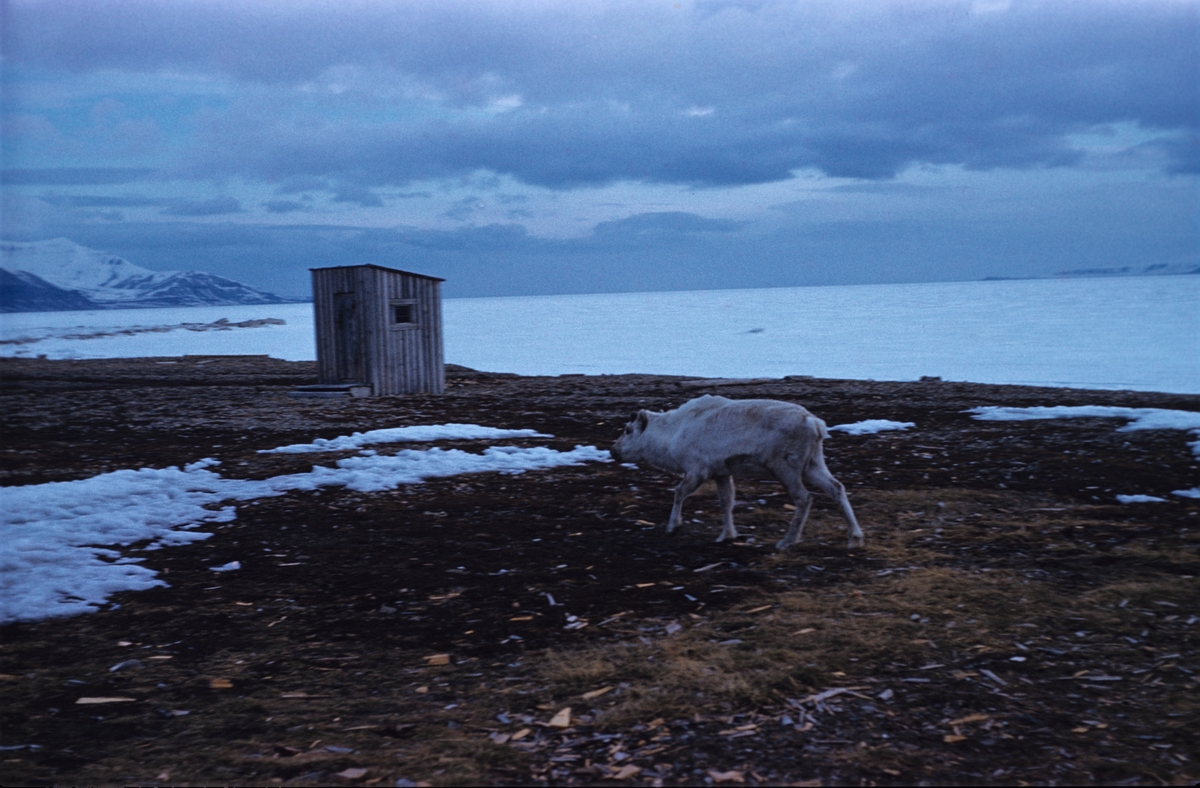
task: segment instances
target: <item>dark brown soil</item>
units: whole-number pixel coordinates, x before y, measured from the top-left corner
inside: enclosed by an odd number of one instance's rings
[[[718,512],[711,485],[688,501],[688,528],[671,538],[662,531],[674,480],[656,471],[600,463],[514,475],[460,475],[372,495],[331,488],[250,502],[207,541],[143,554],[171,587],[116,595],[110,608],[91,614],[0,629],[0,784],[599,784],[606,780],[638,784],[1186,784],[1197,780],[1198,501],[1169,494],[1200,483],[1188,433],[1172,430],[1118,432],[1119,419],[981,423],[961,411],[969,407],[1096,404],[1200,410],[1200,396],[924,382],[906,383],[792,378],[750,385],[706,385],[665,375],[518,377],[451,368],[445,396],[313,400],[288,398],[292,386],[315,382],[314,365],[264,359],[189,358],[92,361],[0,360],[3,431],[0,485],[80,479],[120,468],[170,466],[215,456],[224,475],[259,479],[330,463],[349,454],[261,455],[256,450],[385,427],[456,422],[540,430],[556,437],[503,444],[608,447],[636,408],[668,409],[702,393],[799,401],[832,425],[871,418],[917,422],[913,430],[855,437],[837,433],[825,444],[829,467],[846,485],[868,538],[866,548],[848,552],[839,516],[820,496],[803,543],[783,554],[773,548],[790,515],[778,484],[739,482],[736,543],[716,544]],[[1117,493],[1160,495],[1166,503],[1120,505]],[[80,706],[80,697],[126,697],[128,702]],[[437,444],[476,451],[492,443],[448,440]],[[243,569],[218,575],[209,568],[235,559]],[[549,724],[568,706],[569,728]],[[375,446],[382,453],[433,444]]]

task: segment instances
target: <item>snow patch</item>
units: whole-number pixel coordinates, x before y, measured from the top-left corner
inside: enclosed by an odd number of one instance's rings
[[[1119,502],[1123,504],[1142,503],[1165,502],[1167,499],[1154,496],[1140,494],[1130,495],[1122,495],[1118,494],[1116,497]]]
[[[1200,459],[1200,412],[1152,408],[1136,408],[1088,405],[1084,406],[1052,406],[1018,407],[986,406],[969,409],[962,412],[974,414],[973,419],[988,421],[1018,421],[1075,418],[1121,418],[1129,421],[1116,431],[1133,431],[1151,429],[1177,429],[1191,432],[1198,439],[1188,443],[1194,455]]]
[[[885,431],[904,430],[916,426],[914,422],[901,422],[879,419],[875,419],[828,427],[829,432],[838,431],[853,435],[871,434]]]
[[[294,444],[257,452],[260,453],[300,453],[351,450],[367,445],[400,442],[423,442],[458,439],[497,439],[527,437],[532,438],[548,438],[553,436],[530,429],[508,430],[469,424],[448,423],[437,425],[425,425],[382,429],[365,432],[356,432],[351,435],[328,439],[319,438],[308,444]]]
[[[963,412],[975,414],[973,418],[986,421],[1016,421],[1073,418],[1123,418],[1130,421],[1118,431],[1128,431],[1148,429],[1167,429],[1200,430],[1200,412],[1150,408],[1137,408],[1087,405],[1083,406],[1047,406],[1021,407],[988,406],[969,409]]]
[[[143,559],[124,559],[119,552],[96,545],[125,545],[148,540],[154,545],[177,545],[209,538],[211,534],[187,530],[203,522],[222,522],[234,519],[233,507],[212,508],[222,500],[214,491],[220,477],[203,469],[188,471],[173,468],[122,470],[79,481],[0,488],[0,624],[93,612],[113,593],[166,585],[153,570],[135,565]]]
[[[578,446],[572,451],[562,452],[543,447],[525,448],[490,447],[481,454],[442,449],[404,450],[393,456],[355,456],[338,461],[335,467],[316,466],[309,472],[256,480],[227,479],[208,469],[220,463],[210,458],[180,468],[121,470],[82,480],[0,488],[0,624],[95,612],[112,594],[167,585],[151,569],[138,565],[144,558],[128,558],[103,545],[125,546],[147,541],[146,550],[208,539],[212,534],[192,530],[201,524],[229,522],[236,518],[235,507],[224,503],[276,496],[295,490],[313,490],[326,486],[341,486],[361,492],[386,490],[436,477],[485,472],[519,474],[530,470],[611,460],[609,453],[591,446]],[[213,571],[236,570],[235,561]]]
[[[315,489],[321,486],[343,486],[359,492],[371,492],[394,489],[400,485],[420,483],[426,478],[452,476],[467,473],[493,472],[515,475],[531,470],[592,462],[610,462],[609,452],[590,446],[578,446],[570,452],[561,452],[543,447],[523,448],[509,447],[489,447],[481,454],[473,454],[455,449],[403,450],[391,456],[353,456],[338,461],[335,468],[316,466],[310,473],[276,477],[267,481],[283,492],[293,489]]]

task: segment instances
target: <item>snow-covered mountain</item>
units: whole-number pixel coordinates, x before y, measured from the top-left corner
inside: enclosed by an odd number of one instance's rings
[[[281,297],[226,278],[199,271],[177,272],[157,272],[137,266],[119,257],[79,245],[65,238],[37,242],[0,242],[0,312],[43,311],[217,305],[293,303],[302,300]]]
[[[85,310],[98,308],[91,300],[75,291],[60,288],[31,273],[24,271],[11,271],[0,267],[0,312],[66,311]]]

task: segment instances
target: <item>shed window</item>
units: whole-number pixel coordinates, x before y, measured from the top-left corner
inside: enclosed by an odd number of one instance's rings
[[[415,304],[392,304],[393,316],[393,324],[412,324],[416,322],[416,315]]]

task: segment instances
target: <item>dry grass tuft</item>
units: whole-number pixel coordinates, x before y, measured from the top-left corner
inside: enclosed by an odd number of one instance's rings
[[[617,689],[597,699],[596,722],[600,728],[618,728],[657,717],[690,716],[699,706],[720,708],[724,711],[758,707],[784,688],[793,691],[817,678],[800,668],[800,654],[792,649],[775,646],[764,648],[748,647],[746,643],[721,643],[710,625],[699,625],[684,632],[646,644],[619,643],[569,652],[552,652],[546,656],[541,674],[562,696],[578,695],[601,686],[614,685]]]

